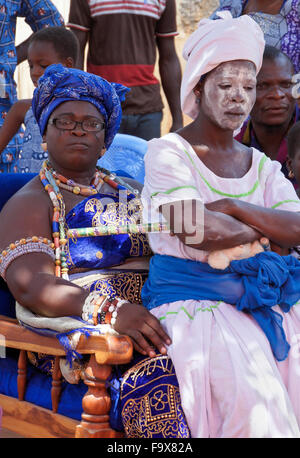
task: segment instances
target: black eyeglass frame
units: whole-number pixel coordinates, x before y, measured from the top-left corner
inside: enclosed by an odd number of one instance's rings
[[[96,121],[102,126],[100,129],[92,130],[88,130],[84,128],[84,123],[90,121],[90,119],[86,119],[82,121],[68,120],[69,122],[73,123],[72,126],[72,127],[65,128],[61,128],[56,125],[57,121],[61,120],[61,118],[50,118],[48,122],[48,124],[53,125],[59,130],[63,130],[70,131],[75,130],[77,127],[77,125],[80,125],[82,130],[85,132],[100,132],[105,129],[105,123],[102,121]]]

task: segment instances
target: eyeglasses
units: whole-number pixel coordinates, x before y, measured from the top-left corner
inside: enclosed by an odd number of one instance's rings
[[[86,119],[81,122],[75,121],[70,119],[62,118],[53,118],[48,121],[48,124],[54,125],[57,129],[62,130],[71,130],[69,131],[76,129],[77,125],[80,125],[83,131],[90,132],[99,132],[105,128],[105,123],[97,119]]]

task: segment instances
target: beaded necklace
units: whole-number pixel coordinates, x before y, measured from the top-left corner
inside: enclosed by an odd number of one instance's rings
[[[52,231],[55,253],[55,275],[69,280],[67,261],[67,246],[68,242],[65,218],[65,206],[63,198],[59,188],[65,189],[77,195],[81,195],[87,197],[98,193],[103,181],[115,189],[127,191],[128,196],[133,197],[137,197],[138,191],[134,189],[114,174],[110,174],[107,170],[97,167],[91,186],[82,185],[70,179],[68,179],[51,168],[49,161],[45,161],[40,171],[40,180],[48,194],[53,205]]]

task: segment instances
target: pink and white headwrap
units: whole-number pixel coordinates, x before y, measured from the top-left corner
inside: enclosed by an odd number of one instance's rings
[[[187,61],[181,84],[181,103],[182,111],[193,119],[197,117],[199,110],[193,90],[202,76],[215,68],[220,64],[224,62],[236,60],[245,60],[253,62],[255,65],[257,74],[261,68],[265,43],[263,32],[259,26],[253,19],[246,15],[234,19],[229,11],[223,11],[218,13],[220,19],[214,20],[208,19],[204,19],[199,22],[198,27],[186,41],[183,51],[183,57]]]

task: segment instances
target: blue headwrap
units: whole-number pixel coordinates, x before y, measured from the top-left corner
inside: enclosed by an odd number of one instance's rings
[[[109,147],[120,126],[122,113],[121,107],[121,103],[125,98],[125,94],[130,90],[126,87],[117,83],[110,83],[99,76],[85,72],[81,70],[72,68],[67,68],[60,64],[56,64],[48,67],[43,75],[39,80],[38,86],[34,91],[32,102],[32,106],[33,112],[43,136],[50,116],[56,107],[62,103],[68,101],[87,101],[95,105],[104,118],[105,126],[105,147]]]

